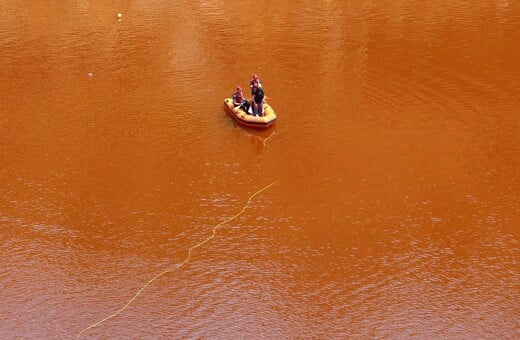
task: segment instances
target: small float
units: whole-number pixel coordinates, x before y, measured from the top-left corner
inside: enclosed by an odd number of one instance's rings
[[[224,106],[227,113],[236,121],[241,125],[253,128],[262,129],[266,129],[275,123],[277,118],[276,114],[269,104],[265,103],[263,104],[263,108],[264,116],[256,116],[245,112],[242,108],[238,109],[234,106],[232,98],[225,98],[224,102]]]

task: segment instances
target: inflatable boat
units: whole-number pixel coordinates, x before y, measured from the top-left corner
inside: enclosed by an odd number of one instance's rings
[[[265,129],[269,127],[274,124],[277,118],[276,114],[269,104],[265,103],[263,104],[263,108],[264,116],[255,116],[251,114],[247,113],[241,108],[237,110],[234,106],[232,98],[226,98],[224,101],[224,106],[227,113],[238,123],[244,126],[260,129]]]

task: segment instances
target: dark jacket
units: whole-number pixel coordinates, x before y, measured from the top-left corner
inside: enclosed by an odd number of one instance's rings
[[[254,99],[255,103],[260,104],[263,102],[264,96],[264,92],[262,88],[261,87],[257,87],[252,89],[252,94],[254,97]]]

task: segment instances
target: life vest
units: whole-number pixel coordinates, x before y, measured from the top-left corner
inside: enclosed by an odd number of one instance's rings
[[[259,79],[258,78],[256,79],[252,79],[250,82],[250,87],[252,88],[254,87],[253,83],[256,81],[258,83],[258,87],[262,87],[262,85]]]
[[[234,102],[241,103],[243,102],[243,96],[242,91],[238,91],[233,94],[233,98]]]

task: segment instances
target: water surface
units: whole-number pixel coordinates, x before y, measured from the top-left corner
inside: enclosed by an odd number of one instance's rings
[[[492,1],[388,2],[384,1],[316,2],[251,1],[155,2],[70,1],[62,3],[39,1],[4,1],[0,6],[0,301],[0,334],[5,338],[69,338],[119,309],[153,276],[185,260],[189,248],[208,237],[214,226],[237,213],[255,191],[276,180],[276,184],[256,197],[242,216],[219,229],[217,236],[195,252],[188,264],[154,282],[123,313],[84,333],[82,337],[121,338],[343,338],[364,337],[519,338],[520,117],[520,7],[516,2]],[[223,111],[223,101],[237,85],[247,86],[252,73],[258,73],[279,119],[274,128],[259,132],[239,127]]]

